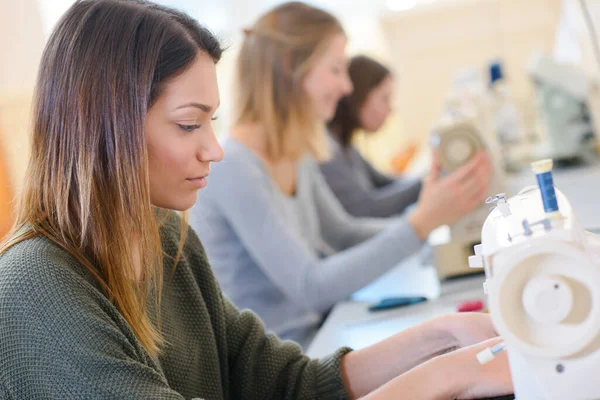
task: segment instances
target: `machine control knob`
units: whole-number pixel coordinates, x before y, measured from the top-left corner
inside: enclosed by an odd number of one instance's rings
[[[531,318],[540,323],[545,324],[558,324],[568,317],[571,312],[573,305],[573,294],[572,289],[567,280],[557,275],[541,274],[533,277],[527,283],[523,291],[522,301],[526,312]]]

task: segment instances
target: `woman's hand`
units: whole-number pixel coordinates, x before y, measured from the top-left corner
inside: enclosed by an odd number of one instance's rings
[[[432,230],[442,225],[451,225],[480,205],[488,193],[490,178],[492,171],[492,165],[486,152],[480,152],[466,164],[446,177],[440,178],[440,165],[437,153],[434,152],[431,170],[423,182],[423,186],[416,209],[409,217],[409,221],[420,238],[424,240]]]
[[[456,348],[460,348],[472,345],[498,336],[489,314],[477,312],[471,312],[467,313],[460,313],[443,315],[434,319],[433,323],[439,327],[446,330],[456,343]]]
[[[481,366],[476,357],[478,353],[501,342],[502,338],[496,338],[443,355],[431,361],[435,364],[432,370],[442,373],[446,371],[453,374],[453,391],[451,399],[477,399],[507,395],[514,392],[506,351],[497,354],[496,358]]]
[[[449,314],[432,319],[398,333],[385,340],[361,350],[351,352],[342,359],[342,375],[351,398],[358,398],[389,382],[415,369],[427,364],[441,355],[449,354],[453,351],[497,336],[490,319],[489,315],[481,313],[464,313],[462,314]],[[366,364],[370,367],[365,369]]]
[[[500,342],[501,338],[494,338],[473,346],[466,347],[434,358],[396,377],[364,397],[365,400],[404,399],[433,399],[437,400],[476,399],[506,395],[513,393],[513,387],[507,357],[505,352],[498,354],[497,358],[482,366],[476,357],[479,352]]]

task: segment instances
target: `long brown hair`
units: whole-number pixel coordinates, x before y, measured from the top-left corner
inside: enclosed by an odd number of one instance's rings
[[[142,344],[150,354],[157,354],[162,342],[160,333],[148,314],[147,298],[154,298],[158,311],[162,284],[163,257],[157,219],[150,201],[148,162],[144,130],[147,111],[160,94],[164,84],[191,65],[199,52],[205,52],[217,63],[223,50],[212,34],[187,15],[149,2],[114,0],[82,0],[73,5],[61,19],[51,36],[42,57],[34,100],[33,131],[31,156],[12,232],[0,247],[0,255],[15,244],[36,236],[45,236],[66,250],[93,274],[109,298],[118,308]],[[134,279],[133,260],[138,260],[142,267],[140,279]],[[134,246],[131,238],[140,238]]]
[[[364,104],[370,92],[383,82],[386,77],[391,76],[391,73],[389,69],[375,60],[366,56],[355,56],[350,60],[349,67],[349,75],[353,85],[354,91],[350,95],[346,96],[339,101],[334,118],[328,123],[328,127],[332,133],[338,137],[343,147],[350,146],[353,136],[360,127],[359,115],[360,109]]]
[[[253,26],[245,31],[246,35],[237,62],[237,71],[236,100],[234,106],[234,124],[247,123],[260,123],[265,130],[267,155],[275,160],[285,156],[296,158],[309,150],[318,160],[326,157],[326,148],[323,124],[317,118],[311,101],[303,89],[303,81],[315,60],[322,54],[332,37],[344,31],[339,21],[332,15],[322,10],[300,2],[289,2],[274,8],[259,18]]]

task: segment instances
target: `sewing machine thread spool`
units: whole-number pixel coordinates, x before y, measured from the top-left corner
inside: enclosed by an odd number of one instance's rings
[[[538,184],[541,194],[545,213],[551,215],[555,215],[559,214],[558,209],[558,205],[553,182],[552,171],[553,163],[551,159],[546,159],[534,162],[531,165],[533,171],[535,172]]]

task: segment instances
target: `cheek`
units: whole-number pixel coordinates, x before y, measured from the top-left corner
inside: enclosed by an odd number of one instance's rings
[[[169,143],[165,143],[160,145],[149,146],[149,163],[150,179],[152,186],[156,187],[163,186],[169,186],[180,178],[185,172],[185,168],[186,152],[190,152],[184,146],[176,146],[176,139]]]
[[[386,106],[384,106],[378,111],[377,116],[377,121],[378,125],[382,125],[385,121],[387,118],[389,114],[389,108]]]
[[[323,84],[323,80],[320,74],[313,73],[307,83],[306,87],[306,91],[308,95],[313,102],[318,104],[322,102],[324,94],[327,90]]]

